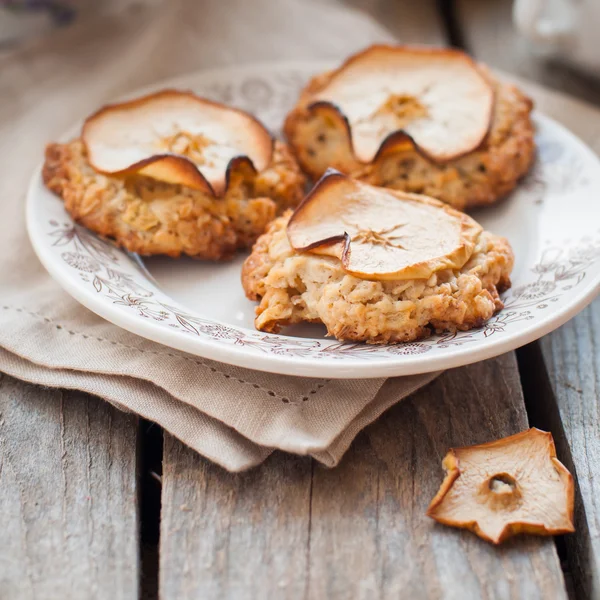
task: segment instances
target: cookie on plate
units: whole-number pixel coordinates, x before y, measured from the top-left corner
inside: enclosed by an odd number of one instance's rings
[[[513,85],[499,81],[486,69],[458,50],[420,47],[375,45],[351,57],[337,69],[314,77],[303,90],[296,106],[286,117],[284,132],[303,170],[316,180],[329,166],[373,185],[433,196],[459,209],[492,203],[512,190],[531,165],[535,155],[534,130],[531,118],[532,102]]]
[[[499,294],[510,286],[513,253],[507,240],[483,230],[472,218],[432,198],[371,186],[329,170],[294,212],[290,211],[275,220],[258,240],[243,267],[242,282],[247,298],[258,301],[255,324],[258,330],[277,332],[285,326],[302,322],[321,322],[327,327],[328,334],[342,340],[388,343],[413,341],[437,332],[465,330],[480,326],[503,306]]]
[[[218,260],[230,257],[236,250],[251,246],[273,218],[287,208],[296,206],[303,194],[305,179],[286,145],[274,140],[262,124],[249,114],[198,97],[188,92],[166,90],[139,99],[103,108],[85,121],[80,137],[64,144],[52,143],[47,146],[43,174],[44,184],[63,199],[66,209],[76,221],[101,235],[111,238],[127,250],[145,255],[164,254],[175,257],[185,254],[193,257]]]

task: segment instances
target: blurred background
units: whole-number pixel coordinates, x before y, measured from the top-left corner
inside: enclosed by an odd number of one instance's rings
[[[485,45],[485,52],[478,51],[479,58],[518,75],[530,76],[556,87],[569,89],[574,86],[578,95],[585,95],[585,85],[599,88],[600,68],[600,38],[596,33],[600,26],[600,0],[433,0],[448,30],[449,43],[465,47]],[[75,23],[106,16],[166,5],[168,10],[176,11],[182,2],[174,0],[0,0],[0,53],[17,45],[48,34],[55,29],[72,27]],[[427,27],[427,23],[418,21],[428,13],[421,7],[430,3],[411,0],[296,0],[297,4],[307,5],[307,10],[313,10],[319,5],[343,5],[369,14],[402,40],[406,35],[406,19],[414,23],[416,38],[420,28]],[[210,1],[196,0],[195,5],[198,12],[208,11],[206,18],[210,17]],[[232,18],[235,18],[236,0],[222,0],[232,5]],[[248,4],[256,4],[259,11],[265,4],[254,0],[243,0]],[[553,77],[560,77],[560,81],[551,82]],[[578,79],[577,74],[589,80]]]
[[[507,72],[542,83],[550,87],[596,102],[600,96],[600,37],[596,33],[600,26],[600,0],[427,0],[416,2],[412,0],[274,0],[270,3],[259,0],[191,0],[0,0],[0,55],[17,47],[90,20],[122,15],[124,19],[133,13],[153,11],[176,12],[182,10],[195,11],[210,23],[212,9],[217,4],[231,4],[231,19],[236,21],[243,2],[245,11],[250,5],[253,11],[272,11],[284,17],[286,13],[280,6],[292,7],[293,15],[335,8],[364,13],[383,26],[400,41],[432,43],[431,29],[441,31],[439,43],[462,47],[475,54],[477,58]],[[438,23],[432,23],[432,4]],[[265,21],[273,23],[273,19],[266,15]]]

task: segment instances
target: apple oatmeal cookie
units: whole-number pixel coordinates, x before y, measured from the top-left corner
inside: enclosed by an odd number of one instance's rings
[[[509,193],[530,168],[535,156],[534,127],[531,119],[532,101],[515,86],[498,80],[484,67],[457,50],[416,47],[374,46],[348,59],[340,68],[314,77],[303,90],[297,103],[285,120],[284,133],[303,170],[315,180],[331,167],[371,184],[435,197],[461,210],[478,205],[490,204]]]
[[[294,214],[290,211],[275,220],[258,240],[242,270],[242,284],[248,299],[259,301],[255,323],[258,330],[277,332],[285,326],[303,322],[320,322],[326,326],[329,335],[341,340],[389,343],[414,341],[436,332],[466,330],[480,326],[503,306],[499,294],[510,286],[510,274],[513,264],[513,253],[507,240],[482,230],[472,219],[432,199],[377,188],[349,180],[345,184],[340,174],[329,174],[338,180],[323,189],[323,178]],[[342,235],[332,235],[336,230],[327,223],[328,215],[337,216],[337,209],[329,206],[329,197],[335,196],[342,202],[348,216],[341,225]],[[346,184],[359,186],[353,197],[363,195],[364,206],[348,205],[350,191]],[[378,227],[376,216],[369,220],[376,193],[380,196],[379,218],[386,228]],[[292,247],[299,240],[306,241],[313,233],[322,240],[317,246],[315,240],[302,251]],[[411,220],[397,232],[391,232],[405,213]],[[305,208],[310,204],[323,213],[311,213]],[[303,231],[298,232],[298,222],[304,222]],[[398,203],[398,212],[394,213],[392,202]],[[384,201],[390,206],[382,211]],[[391,242],[395,247],[384,247]]]
[[[229,258],[236,250],[251,246],[273,218],[287,208],[296,206],[303,194],[305,179],[285,144],[273,140],[263,127],[249,115],[210,103],[185,92],[166,91],[134,101],[102,109],[86,121],[81,137],[64,144],[52,143],[47,146],[43,174],[44,184],[63,199],[67,211],[79,223],[131,251],[144,255],[164,254],[175,257],[185,254],[193,257],[216,260]],[[243,140],[237,131],[247,121],[253,128],[246,128],[252,135]],[[215,119],[222,113],[225,126],[215,131]],[[201,120],[207,112],[212,119],[208,124]],[[182,124],[180,130],[173,128],[178,119]],[[161,132],[161,122],[167,120],[167,124]],[[149,131],[158,138],[149,140]],[[138,116],[140,106],[146,110]]]

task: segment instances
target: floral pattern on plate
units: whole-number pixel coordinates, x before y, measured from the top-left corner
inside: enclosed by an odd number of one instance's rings
[[[184,307],[160,288],[140,257],[129,254],[71,221],[58,199],[43,189],[39,176],[33,181],[28,200],[28,226],[33,244],[44,265],[76,298],[99,314],[139,334],[182,350],[252,368],[290,374],[335,377],[368,377],[418,373],[465,364],[515,348],[561,324],[596,295],[600,280],[600,229],[597,219],[585,218],[597,211],[596,200],[600,195],[600,163],[588,148],[551,120],[537,114],[538,161],[510,201],[476,215],[493,220],[491,229],[512,239],[520,220],[534,225],[536,232],[521,232],[521,249],[514,248],[521,263],[515,270],[513,286],[503,297],[505,307],[479,329],[438,335],[417,342],[385,346],[339,342],[329,338],[268,334],[209,317],[200,311]],[[201,95],[255,112],[276,135],[285,113],[294,103],[298,92],[309,76],[325,67],[321,64],[246,67],[190,76],[160,86],[190,88]]]

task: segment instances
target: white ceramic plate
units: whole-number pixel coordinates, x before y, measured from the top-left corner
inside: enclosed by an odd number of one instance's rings
[[[44,267],[74,298],[102,317],[127,330],[170,347],[226,363],[283,374],[340,378],[361,378],[414,374],[454,367],[489,358],[535,340],[569,320],[596,296],[600,287],[600,163],[596,155],[570,133],[549,118],[535,115],[539,156],[535,168],[511,197],[493,207],[480,210],[473,215],[488,229],[509,238],[516,255],[512,289],[504,295],[505,308],[481,328],[455,334],[437,335],[421,342],[384,346],[338,342],[324,337],[324,329],[315,325],[297,326],[280,335],[260,333],[253,328],[254,304],[245,299],[239,280],[243,256],[228,264],[214,264],[187,259],[173,260],[166,258],[138,259],[73,223],[59,199],[43,187],[39,170],[34,174],[27,198],[27,222],[31,241]],[[302,84],[313,74],[332,65],[320,63],[287,63],[244,67],[197,74],[156,86],[189,88],[202,95],[251,111],[277,132],[286,111],[293,105]]]

